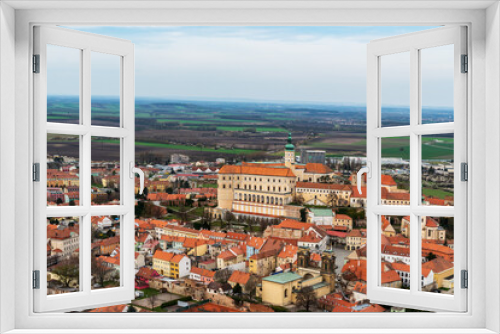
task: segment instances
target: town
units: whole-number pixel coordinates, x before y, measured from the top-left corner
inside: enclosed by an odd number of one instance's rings
[[[356,172],[365,158],[348,157],[329,159],[322,150],[297,150],[290,133],[282,142],[285,157],[271,161],[226,163],[225,159],[192,162],[187,154],[171,154],[169,164],[145,164],[139,167],[146,173],[144,195],[139,195],[139,181],[136,177],[135,262],[135,299],[129,303],[81,311],[90,312],[409,312],[413,310],[370,303],[366,294],[366,178],[361,181],[361,194],[357,188]],[[77,217],[47,218],[47,286],[49,294],[68,293],[79,289],[79,235],[82,224]],[[454,294],[453,218],[421,217],[422,265],[421,290],[432,293]],[[381,284],[386,287],[408,289],[410,284],[410,223],[410,218],[403,216],[381,216]],[[92,289],[105,289],[120,285],[120,216],[96,216],[91,218],[92,236]],[[78,158],[54,155],[49,152],[47,170],[47,206],[79,206]],[[381,203],[387,205],[409,205],[410,197],[408,186],[409,169],[407,160],[399,157],[387,157],[382,164]],[[453,206],[453,163],[443,160],[422,163],[422,176],[435,190],[422,196],[422,205]],[[120,166],[118,162],[93,160],[92,165],[92,205],[117,204],[120,200]]]

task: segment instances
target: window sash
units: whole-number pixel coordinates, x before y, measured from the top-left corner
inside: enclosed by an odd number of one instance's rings
[[[39,26],[34,28],[34,54],[40,54],[40,73],[34,74],[34,162],[40,163],[40,181],[34,183],[34,241],[35,245],[33,269],[40,271],[40,289],[34,289],[34,312],[61,311],[83,307],[97,306],[105,304],[127,302],[134,298],[134,282],[133,277],[134,259],[134,176],[130,172],[134,162],[134,123],[134,77],[133,44],[128,41],[54,27]],[[80,111],[79,124],[64,124],[47,122],[47,44],[80,49]],[[47,238],[46,217],[79,217],[79,257],[80,291],[57,295],[47,295]],[[77,135],[80,139],[79,169],[80,183],[80,206],[47,207],[46,187],[47,183],[47,134]],[[91,290],[91,217],[98,215],[120,215],[120,287],[95,290]],[[120,127],[95,126],[91,124],[91,52],[99,52],[120,56]],[[120,138],[120,205],[91,206],[91,142],[92,136]]]
[[[467,311],[467,290],[460,288],[460,271],[467,268],[467,184],[460,180],[460,162],[467,162],[467,125],[466,120],[467,98],[467,76],[460,72],[461,54],[467,54],[466,43],[466,28],[457,26],[446,27],[373,41],[368,46],[367,107],[367,160],[372,166],[371,176],[367,180],[367,218],[368,222],[367,253],[367,295],[371,302],[429,310]],[[383,215],[410,216],[410,277],[421,278],[421,247],[420,216],[434,216],[455,217],[454,230],[454,269],[455,287],[453,296],[420,291],[420,279],[411,279],[410,290],[396,289],[380,286],[381,260],[381,235],[379,217]],[[454,44],[454,123],[420,124],[420,65],[419,50],[438,46]],[[421,206],[421,193],[421,135],[442,133],[454,133],[454,207]],[[410,125],[395,127],[381,127],[381,65],[380,60],[381,56],[410,51]],[[409,136],[410,140],[410,205],[393,206],[389,205],[381,205],[381,139],[387,137]]]

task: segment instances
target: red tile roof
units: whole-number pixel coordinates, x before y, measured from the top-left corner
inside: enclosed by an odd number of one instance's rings
[[[358,191],[357,186],[351,186],[352,193],[351,194],[351,198],[366,198],[367,194],[367,188],[365,187],[361,187],[362,192],[361,195]]]
[[[152,258],[168,262],[177,263],[178,263],[187,255],[181,254],[177,254],[168,252],[160,251],[162,250],[157,250]]]
[[[232,174],[255,175],[269,176],[288,177],[296,177],[292,170],[288,168],[279,167],[279,168],[270,167],[265,165],[260,166],[236,165],[225,165],[220,169],[219,174]]]
[[[326,174],[333,173],[333,170],[331,169],[327,166],[321,163],[307,163],[305,167],[305,172],[308,173]]]
[[[387,175],[383,174],[381,176],[381,183],[382,185],[391,186],[396,186],[397,184],[394,180],[392,176],[391,175]]]
[[[382,272],[381,275],[381,282],[382,284],[389,283],[397,281],[401,281],[401,277],[399,275],[396,270],[388,270],[390,271]]]
[[[304,231],[314,226],[314,224],[304,223],[295,220],[289,219],[285,219],[278,225],[274,226],[274,228],[292,229],[299,230],[304,230]]]
[[[232,274],[228,280],[228,282],[237,283],[242,286],[245,286],[250,278],[251,277],[250,273],[246,273],[236,270],[235,269]]]
[[[423,264],[422,263],[422,268],[429,269],[433,271],[434,273],[438,274],[450,269],[453,269],[454,265],[450,262],[441,257],[438,257],[434,259]]]
[[[215,276],[215,272],[210,270],[205,269],[196,267],[191,267],[191,273],[210,278],[212,278]]]
[[[298,247],[293,245],[285,245],[281,251],[278,256],[280,258],[293,258],[297,253]]]

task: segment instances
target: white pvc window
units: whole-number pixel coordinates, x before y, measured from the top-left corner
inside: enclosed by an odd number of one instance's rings
[[[462,67],[462,59],[466,52],[466,27],[446,27],[373,41],[368,45],[367,88],[367,158],[369,169],[367,185],[367,217],[368,221],[367,260],[367,295],[372,302],[428,310],[466,311],[466,289],[461,289],[461,271],[466,269],[467,182],[461,180],[461,163],[467,163],[466,107],[467,103],[467,75]],[[423,191],[422,169],[428,165],[422,162],[433,145],[427,145],[430,136],[442,137],[441,147],[448,144],[452,156],[444,175],[451,175],[454,170],[453,191],[453,198],[446,201],[434,200]],[[385,144],[400,140],[400,156],[405,149],[409,163],[409,195],[388,195],[384,188],[391,187],[381,180],[384,168],[383,152],[387,152]],[[387,220],[404,222],[409,243],[407,251],[394,248],[384,254],[381,230]],[[453,114],[445,116],[440,122],[428,123],[426,116],[426,102],[434,94],[449,94],[453,104]],[[384,124],[384,93],[386,89],[399,90],[402,103],[400,123],[396,124]],[[454,245],[452,253],[442,247],[442,236],[436,227],[436,221],[454,221],[453,232]],[[398,262],[397,270],[407,288],[392,286],[390,277],[382,278],[385,262]],[[448,69],[450,74],[448,82],[429,88],[429,77],[433,71],[444,71]],[[434,293],[423,288],[432,274],[439,280],[439,285],[448,287],[448,293]],[[429,252],[439,252],[445,259],[440,266],[433,266],[439,272],[430,274],[430,265],[423,265],[431,259]],[[448,63],[434,68],[430,65],[441,54],[448,55]],[[396,86],[386,79],[392,74],[407,78]]]
[[[34,270],[40,271],[39,289],[34,289],[34,312],[41,312],[93,307],[104,304],[128,302],[134,298],[134,175],[131,171],[134,161],[134,45],[129,41],[52,27],[34,27],[34,54],[39,56],[38,73],[34,73],[34,162],[39,164],[39,182],[34,182]],[[117,271],[117,284],[100,289],[96,282],[95,255],[92,251],[92,227],[100,225],[115,235],[114,242],[102,251],[111,257],[115,255],[114,262],[100,264],[108,274],[114,267]],[[102,156],[108,154],[117,162],[107,185],[119,191],[96,194],[92,191],[92,160],[97,153]],[[93,103],[95,92],[100,87],[109,87],[116,103],[114,116],[107,119],[99,118],[98,108]],[[77,102],[70,105],[62,99],[55,112],[48,117],[47,108],[48,92],[55,81],[59,81],[59,88],[69,94],[78,96]],[[65,159],[66,151],[57,152],[57,142],[63,142],[79,153],[64,173],[57,169],[47,168],[58,159]],[[50,294],[50,284],[55,274],[66,285],[64,294]],[[105,145],[99,143],[113,143],[110,152],[95,152]],[[46,269],[63,264],[56,272]],[[101,62],[100,68],[95,62]],[[51,221],[57,224],[49,226]],[[108,198],[112,192],[114,197]],[[55,147],[57,155],[53,153]]]

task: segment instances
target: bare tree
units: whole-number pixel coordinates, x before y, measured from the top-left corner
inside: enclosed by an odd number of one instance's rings
[[[304,307],[308,313],[311,307],[312,306],[317,305],[317,298],[315,293],[312,287],[304,287],[297,292],[296,301],[296,305],[300,307]]]
[[[104,287],[104,283],[113,269],[106,266],[98,260],[98,258],[94,256],[92,256],[91,261],[91,271],[92,275],[98,284],[102,287]]]
[[[294,197],[293,201],[297,204],[299,205],[303,205],[305,200],[304,199],[303,195],[301,194],[296,194]]]
[[[58,263],[54,269],[52,269],[52,273],[58,276],[60,282],[66,287],[70,287],[72,282],[77,282],[78,284],[79,278],[79,260],[77,256],[73,256],[69,258]]]
[[[338,199],[338,195],[337,194],[332,192],[327,195],[327,200],[326,198],[327,203],[330,207],[334,207],[337,203]]]

